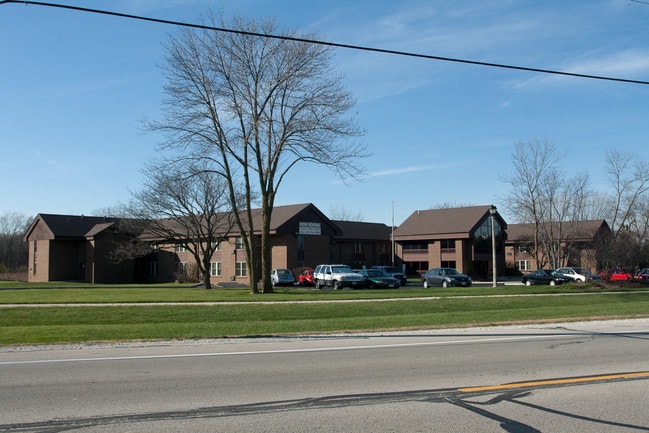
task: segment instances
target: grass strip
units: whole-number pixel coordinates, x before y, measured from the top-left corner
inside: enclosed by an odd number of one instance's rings
[[[294,303],[253,303],[218,305],[157,305],[56,307],[5,307],[0,312],[0,345],[138,340],[217,338],[224,337],[299,334],[459,326],[475,326],[535,321],[562,320],[615,317],[644,317],[649,315],[649,292],[635,293],[593,294],[588,296],[482,297],[403,300],[390,302]]]
[[[645,291],[649,293],[649,287],[643,287],[634,284],[623,287],[604,287],[588,284],[570,284],[559,286],[534,286],[528,287],[521,285],[492,287],[478,286],[467,288],[428,288],[410,286],[398,289],[380,290],[319,290],[295,287],[289,288],[281,287],[275,288],[275,293],[251,295],[248,289],[217,289],[207,290],[201,287],[177,285],[151,286],[101,286],[73,284],[68,287],[61,287],[52,283],[17,287],[7,282],[0,282],[0,304],[55,304],[78,303],[149,303],[172,302],[273,302],[339,300],[361,300],[440,296],[470,296],[552,294],[615,292]]]

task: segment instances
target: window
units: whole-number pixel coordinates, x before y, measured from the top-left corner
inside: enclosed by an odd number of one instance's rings
[[[156,243],[154,242],[150,244],[151,248],[151,252],[155,254],[158,253],[159,253],[159,245]]]
[[[221,249],[221,242],[219,241],[212,241],[211,244],[212,249],[215,251],[220,251]]]
[[[222,274],[222,263],[220,262],[211,262],[210,265],[210,275],[213,276],[221,276]]]
[[[34,240],[33,243],[33,250],[34,252],[33,256],[33,260],[32,267],[33,275],[36,275],[37,273],[37,245],[38,245],[36,240]]]
[[[515,247],[515,252],[518,253],[528,253],[530,250],[531,252],[531,245],[527,244],[517,244]]]
[[[187,263],[185,262],[177,262],[176,265],[176,270],[177,274],[182,275],[186,275],[187,273]]]
[[[303,250],[304,248],[304,235],[300,234],[298,234],[297,237],[297,249],[299,250]]]
[[[244,243],[243,237],[239,236],[238,236],[235,241],[235,249],[236,249],[240,250],[245,248]]]
[[[186,252],[187,250],[187,246],[184,244],[176,244],[175,249],[176,252]]]
[[[516,269],[520,271],[528,271],[532,268],[530,260],[517,260],[515,266],[516,264]]]
[[[235,275],[238,277],[246,277],[247,275],[247,263],[245,262],[236,262],[235,267]]]
[[[494,223],[494,229],[496,250],[501,252],[501,228],[497,219],[488,216],[477,229],[473,233],[474,252],[479,253],[485,253],[493,251],[492,250],[491,228],[492,218]]]
[[[149,262],[148,266],[149,270],[149,275],[152,276],[157,276],[158,274],[158,262]]]
[[[453,239],[449,239],[447,240],[441,240],[441,252],[446,253],[455,253],[455,240]]]
[[[403,245],[403,250],[405,251],[418,252],[423,251],[427,251],[428,249],[428,243],[425,241],[414,241],[410,242],[405,242],[401,245]]]

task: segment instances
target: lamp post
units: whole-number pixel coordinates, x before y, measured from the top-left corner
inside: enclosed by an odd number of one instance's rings
[[[495,229],[495,215],[497,210],[496,206],[492,205],[492,206],[489,210],[491,222],[491,228],[492,250],[492,278],[493,288],[497,287],[497,269],[496,252]]]

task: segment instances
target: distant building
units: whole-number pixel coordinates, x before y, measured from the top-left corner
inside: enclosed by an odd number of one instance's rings
[[[133,262],[116,264],[111,263],[105,258],[111,248],[121,239],[115,228],[115,218],[63,215],[39,214],[30,225],[24,238],[29,244],[29,264],[28,281],[33,282],[62,281],[78,281],[116,283],[132,280],[134,267]]]
[[[561,256],[566,258],[555,267],[574,266],[582,267],[593,273],[598,272],[597,250],[602,238],[612,235],[610,228],[604,219],[597,220],[569,221],[561,224],[555,223],[545,223],[541,229],[541,233],[552,233],[555,247],[563,249]],[[505,247],[507,268],[526,274],[537,269],[537,254],[534,251],[534,226],[530,224],[510,224],[507,229],[508,234]],[[544,269],[552,267],[545,255],[540,251],[538,258]]]
[[[474,277],[487,277],[492,275],[493,262],[491,205],[467,207],[444,209],[419,210],[412,213],[394,232],[397,255],[405,266],[407,275],[421,274],[433,267],[451,267]],[[493,220],[495,237],[496,265],[497,273],[501,274],[505,268],[504,244],[507,225],[496,211]]]
[[[120,232],[115,218],[44,214],[39,214],[29,227],[24,238],[29,244],[29,263],[28,282],[62,281],[80,281],[93,283],[166,282],[179,279],[190,270],[194,263],[194,258],[186,249],[181,238],[173,244],[156,242],[155,238],[149,238],[152,244],[152,252],[144,257],[115,263],[108,259],[109,252],[126,236]],[[321,263],[337,262],[355,264],[362,260],[366,266],[384,264],[386,248],[390,245],[390,228],[383,224],[357,222],[331,221],[311,203],[286,206],[276,206],[273,211],[270,231],[272,242],[272,267],[296,270],[306,267],[314,267]],[[213,282],[235,282],[249,285],[247,259],[240,233],[229,233],[212,257],[209,271]],[[261,211],[257,208],[253,213],[254,227],[261,227]],[[259,239],[261,231],[257,231],[254,236]]]
[[[385,224],[331,220],[312,203],[274,207],[270,230],[272,245],[272,266],[297,271],[323,263],[341,263],[356,267],[379,265],[405,266],[408,276],[419,275],[432,267],[452,267],[475,278],[491,278],[493,270],[492,245],[495,245],[497,275],[516,270],[525,273],[536,269],[536,263],[530,250],[531,226],[523,224],[507,224],[497,212],[491,215],[492,206],[478,206],[414,211],[398,228],[393,229]],[[62,281],[80,281],[92,283],[167,282],[181,279],[189,273],[194,265],[194,259],[180,238],[174,243],[165,243],[149,237],[153,250],[145,256],[116,263],[108,259],[109,253],[127,236],[119,230],[119,219],[106,217],[38,214],[23,237],[29,244],[29,263],[28,282]],[[236,282],[249,285],[247,258],[239,232],[226,233],[212,257],[209,272],[214,283]],[[597,271],[596,248],[598,239],[611,232],[604,220],[573,222],[569,238],[562,240],[562,247],[571,249],[569,265],[580,266]],[[261,211],[257,208],[253,213],[254,227],[261,227]],[[258,246],[261,233],[258,229],[254,234]],[[495,236],[492,244],[492,222]]]

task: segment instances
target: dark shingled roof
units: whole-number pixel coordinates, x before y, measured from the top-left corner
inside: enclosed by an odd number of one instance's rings
[[[367,240],[390,240],[391,234],[391,227],[388,226],[382,223],[373,223],[350,221],[346,221],[334,220],[333,222],[341,229],[342,233],[341,237],[346,239]]]
[[[39,214],[29,228],[27,233],[31,232],[35,225],[40,219],[44,222],[51,232],[53,239],[77,239],[84,238],[88,236],[92,236],[116,222],[116,218],[103,217],[83,216],[48,214]]]
[[[592,240],[600,230],[608,228],[606,221],[602,219],[596,220],[588,220],[569,222],[565,222],[566,227],[564,230],[570,230],[570,238],[574,240]],[[530,223],[525,223],[521,224],[508,224],[507,229],[507,238],[510,243],[522,239],[530,239],[534,233],[534,226]],[[568,226],[574,224],[573,228]],[[555,231],[558,232],[558,226]]]
[[[485,216],[489,214],[490,205],[443,209],[419,210],[412,213],[395,231],[395,239],[400,239],[440,235],[458,235],[463,234],[467,236]],[[499,219],[500,223],[504,226],[503,221]]]
[[[319,216],[320,219],[327,223],[331,223],[333,230],[338,232],[339,228],[314,205],[311,203],[300,204],[279,206],[274,206],[272,214],[270,228],[271,233],[281,231],[284,225],[290,222],[300,215],[308,212],[312,212]],[[253,225],[254,223],[255,232],[260,232],[262,227],[261,208],[252,209]]]

